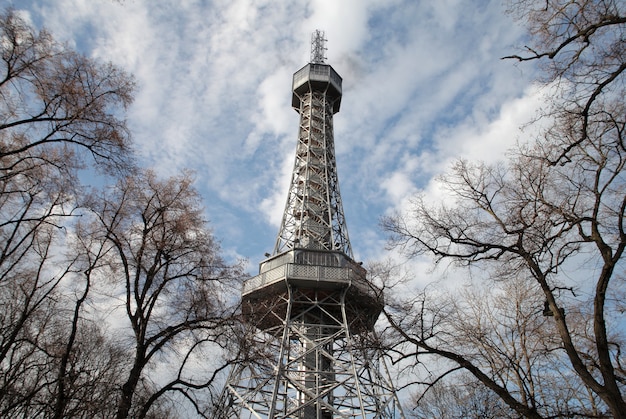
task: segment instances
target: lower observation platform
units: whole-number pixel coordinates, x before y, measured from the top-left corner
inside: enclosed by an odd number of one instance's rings
[[[312,301],[322,301],[336,294],[341,296],[344,304],[336,305],[337,309],[345,306],[347,320],[353,333],[372,330],[373,326],[382,310],[384,304],[383,293],[367,280],[365,269],[342,252],[296,248],[272,257],[260,263],[259,275],[255,276],[244,282],[242,294],[243,314],[260,329],[265,330],[284,325],[289,298],[288,293],[297,290],[299,294]],[[291,307],[291,318],[301,314],[298,303]],[[326,314],[344,317],[329,306]]]

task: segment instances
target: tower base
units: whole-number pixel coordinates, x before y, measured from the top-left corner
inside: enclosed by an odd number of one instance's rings
[[[234,367],[229,377],[219,404],[217,417],[221,419],[248,418],[297,419],[370,418],[392,419],[404,417],[373,331],[362,331],[355,335],[350,332],[356,328],[349,322],[364,322],[361,318],[347,318],[346,313],[355,312],[346,306],[347,288],[332,290],[301,288],[288,284],[286,292],[274,296],[272,301],[263,302],[268,309],[267,315],[281,318],[280,323],[270,328],[255,328],[254,337],[248,341],[255,342],[255,355]]]

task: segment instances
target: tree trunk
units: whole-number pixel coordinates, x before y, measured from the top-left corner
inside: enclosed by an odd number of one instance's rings
[[[144,364],[143,359],[144,359],[143,355],[137,354],[137,357],[127,380],[122,387],[122,392],[116,416],[116,419],[128,419],[132,404],[132,400],[138,383],[139,381]]]

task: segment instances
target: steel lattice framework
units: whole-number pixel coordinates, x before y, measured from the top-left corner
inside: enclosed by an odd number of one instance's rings
[[[313,418],[317,419],[342,418],[398,418],[403,417],[392,385],[377,345],[375,335],[369,328],[367,322],[372,320],[354,316],[363,308],[354,306],[355,296],[349,294],[348,287],[341,290],[314,290],[297,286],[289,286],[286,292],[264,301],[272,309],[257,309],[259,324],[265,324],[266,329],[257,335],[257,339],[265,344],[265,357],[257,362],[240,364],[233,370],[222,403],[225,407],[222,418]],[[276,316],[279,312],[283,316],[279,322]]]
[[[285,209],[274,252],[278,254],[293,247],[298,247],[328,250],[341,250],[352,258],[352,252],[348,235],[339,188],[334,146],[333,127],[333,114],[338,112],[341,99],[341,77],[327,64],[309,64],[294,74],[292,106],[300,113],[300,121],[296,156]]]
[[[382,292],[368,281],[366,270],[353,260],[339,190],[333,138],[333,116],[339,109],[341,98],[341,79],[331,66],[313,61],[294,74],[292,106],[301,114],[295,163],[284,214],[273,255],[260,264],[259,274],[245,282],[242,293],[242,312],[249,327],[242,350],[247,356],[232,369],[215,414],[219,419],[250,418],[263,419],[404,418],[373,327],[384,305]],[[323,33],[314,33],[313,45],[318,59],[323,48]]]

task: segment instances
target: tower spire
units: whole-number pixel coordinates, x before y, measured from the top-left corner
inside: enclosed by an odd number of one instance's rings
[[[300,121],[294,167],[282,221],[273,255],[260,263],[258,275],[244,282],[242,293],[242,313],[247,322],[249,335],[242,338],[246,343],[239,350],[243,359],[234,366],[228,379],[216,413],[219,419],[251,418],[266,419],[331,419],[340,418],[363,419],[404,419],[403,414],[382,356],[374,326],[383,306],[383,292],[368,281],[366,270],[353,260],[339,190],[333,138],[333,115],[340,110],[342,79],[331,66],[324,63],[324,32],[316,31],[312,38],[312,57],[310,62],[294,74],[292,88],[292,107],[299,113]]]
[[[316,64],[324,64],[326,59],[325,52],[327,49],[325,46],[326,41],[324,31],[319,30],[315,30],[312,34],[311,39],[311,57],[310,62]]]

